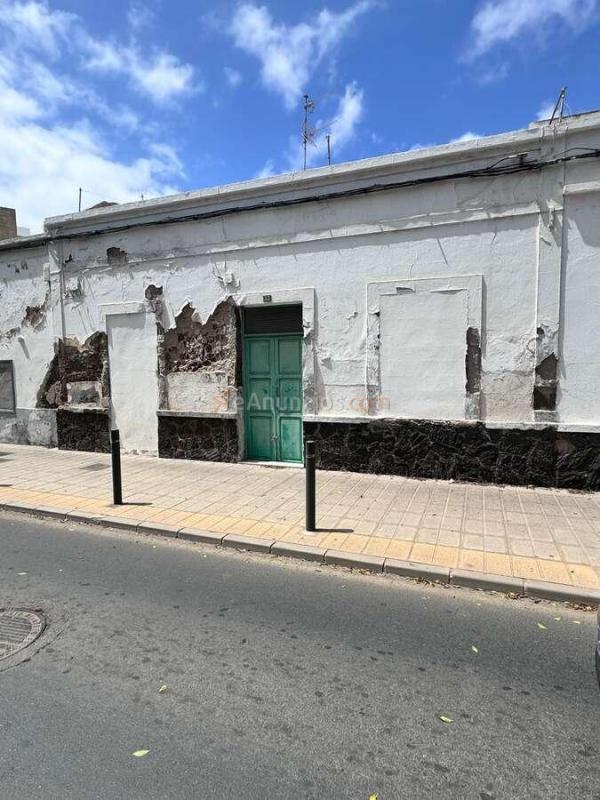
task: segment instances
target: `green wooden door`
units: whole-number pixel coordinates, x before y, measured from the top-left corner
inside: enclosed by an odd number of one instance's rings
[[[249,335],[244,338],[245,420],[246,457],[251,460],[298,462],[302,461],[302,336],[295,334],[280,335]]]

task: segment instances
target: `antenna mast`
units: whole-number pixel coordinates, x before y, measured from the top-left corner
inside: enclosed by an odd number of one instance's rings
[[[565,108],[566,96],[567,90],[566,86],[560,89],[561,90],[548,124],[552,124],[554,120],[558,117],[559,122],[562,120]]]
[[[313,143],[314,137],[314,131],[309,126],[308,120],[309,118],[309,114],[313,112],[315,108],[315,103],[310,99],[308,94],[305,94],[303,107],[304,109],[303,136],[304,166],[305,171],[307,167],[307,147],[309,143]]]

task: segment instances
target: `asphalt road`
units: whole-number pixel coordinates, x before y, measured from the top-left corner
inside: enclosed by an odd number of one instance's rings
[[[0,661],[0,799],[5,800],[116,798],[248,798],[365,800],[375,792],[380,800],[442,797],[481,800],[505,798],[600,798],[600,695],[593,672],[594,616],[552,604],[517,601],[473,591],[434,587],[388,576],[368,576],[259,555],[249,555],[76,525],[44,522],[4,513],[0,517],[0,606],[43,607],[51,622],[23,663]],[[150,751],[139,759],[131,754],[140,748]]]

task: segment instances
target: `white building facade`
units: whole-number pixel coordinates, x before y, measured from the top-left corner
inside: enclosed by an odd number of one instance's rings
[[[125,205],[115,205],[46,220],[45,234],[0,242],[0,440],[106,452],[110,427],[119,429],[124,450],[179,458],[300,462],[303,439],[316,439],[321,467],[415,476],[600,489],[600,112],[535,124],[525,131]]]

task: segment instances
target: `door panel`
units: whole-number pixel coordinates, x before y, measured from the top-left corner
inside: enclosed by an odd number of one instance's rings
[[[297,462],[302,460],[302,417],[280,416],[279,421],[279,443],[280,451],[279,460],[284,461]]]
[[[279,339],[279,373],[283,375],[287,374],[300,375],[302,371],[301,342],[300,337],[288,337]]]
[[[248,382],[247,389],[247,410],[254,412],[272,411],[273,400],[272,395],[272,380],[265,378],[255,378],[251,377]]]
[[[272,460],[274,451],[273,426],[273,414],[261,415],[253,412],[248,419],[247,426],[247,433],[248,449],[252,454],[252,458],[259,460]]]
[[[248,459],[261,460],[290,461],[302,461],[302,336],[295,334],[281,335],[250,335],[245,337],[245,358],[244,362],[245,384],[246,454]]]
[[[302,412],[302,405],[301,382],[297,377],[293,379],[280,377],[278,383],[278,394],[277,407],[280,412],[285,414]]]
[[[247,457],[256,460],[276,460],[275,422],[274,415],[274,400],[273,361],[274,343],[271,336],[245,338],[245,412],[246,446]]]
[[[262,374],[270,377],[271,371],[271,341],[268,337],[261,338],[247,339],[247,354],[249,374],[252,375]]]

